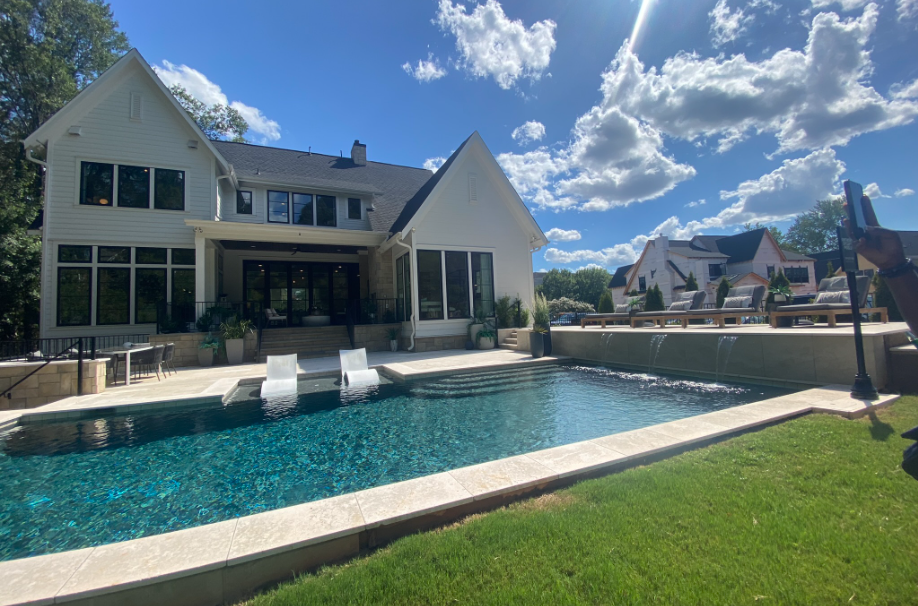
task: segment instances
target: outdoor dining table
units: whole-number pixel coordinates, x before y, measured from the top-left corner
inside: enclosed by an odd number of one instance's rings
[[[125,386],[129,386],[131,382],[130,375],[130,358],[132,353],[153,349],[153,345],[147,343],[143,344],[134,344],[130,347],[120,346],[113,347],[100,350],[101,354],[125,355]],[[112,381],[116,381],[117,377],[115,374]]]

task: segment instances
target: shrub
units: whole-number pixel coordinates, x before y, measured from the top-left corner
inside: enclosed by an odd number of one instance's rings
[[[565,297],[548,301],[549,310],[552,316],[567,312],[584,313],[594,312],[594,306],[588,303],[582,301],[578,301]]]
[[[607,289],[601,296],[599,302],[598,311],[601,313],[610,313],[614,311],[614,306],[612,298],[610,294]]]
[[[534,328],[538,329],[540,328],[547,329],[550,323],[550,313],[547,300],[545,298],[542,294],[536,294],[532,306],[532,316]]]
[[[499,328],[507,328],[511,327],[515,319],[515,306],[512,306],[510,295],[505,295],[497,299],[495,306],[495,314]]]
[[[652,288],[648,289],[645,299],[645,305],[644,307],[645,311],[662,311],[666,309],[662,292],[657,283]]]
[[[725,276],[724,276],[718,286],[716,294],[716,304],[717,308],[722,308],[729,291],[732,286]]]
[[[518,328],[524,328],[528,327],[530,320],[530,314],[528,309],[522,308],[520,311],[520,320]]]
[[[685,284],[685,292],[691,292],[699,290],[699,286],[697,281],[693,273],[694,272],[690,272]]]

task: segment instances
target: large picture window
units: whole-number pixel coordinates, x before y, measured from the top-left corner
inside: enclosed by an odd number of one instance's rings
[[[195,265],[195,249],[181,249],[175,248],[171,250],[171,260],[173,265]]]
[[[477,314],[480,310],[485,316],[490,317],[494,315],[494,302],[493,257],[491,253],[479,253],[473,252],[471,255],[473,312]]]
[[[293,193],[293,217],[294,223],[302,225],[313,225],[313,196],[309,194]]]
[[[89,325],[91,321],[91,297],[92,293],[91,284],[92,269],[88,267],[81,267],[75,268],[63,267],[58,269],[58,315],[57,322],[58,326],[74,326]]]
[[[130,269],[124,268],[99,268],[97,279],[97,317],[96,321],[97,325],[130,324]]]
[[[785,277],[792,283],[809,283],[809,275],[807,267],[799,267],[797,268],[784,268]]]
[[[268,221],[276,223],[289,223],[289,194],[286,192],[268,191]]]
[[[168,210],[184,210],[185,182],[185,175],[184,171],[165,169],[156,169],[154,181],[155,182],[154,193],[154,208]]]
[[[469,262],[468,253],[462,252],[445,251],[447,304],[448,319],[470,318],[469,307],[470,302],[469,295]]]
[[[166,269],[138,268],[135,272],[135,323],[153,323],[157,321],[157,308],[166,301]]]
[[[180,306],[193,306],[195,302],[195,269],[172,269],[172,293],[171,300],[173,307]]]
[[[157,264],[166,265],[167,249],[163,248],[154,248],[140,247],[136,249],[136,264]]]
[[[113,264],[131,264],[131,247],[106,247],[100,246],[97,253],[98,263]]]
[[[118,165],[118,207],[149,208],[150,202],[150,168],[144,167]]]
[[[92,259],[92,246],[68,245],[59,245],[58,261],[62,263],[91,263]]]
[[[316,195],[316,226],[336,227],[336,197],[332,196]]]
[[[441,259],[441,251],[422,251],[418,250],[417,256],[418,297],[419,301],[419,320],[432,320],[443,319],[443,289]]]
[[[113,206],[114,164],[91,162],[81,162],[80,204],[99,206]]]

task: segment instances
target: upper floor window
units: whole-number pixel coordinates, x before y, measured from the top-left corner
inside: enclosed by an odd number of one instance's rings
[[[313,225],[314,221],[313,216],[314,212],[313,205],[313,197],[311,194],[293,193],[294,217],[294,223],[305,225]]]
[[[647,288],[646,287],[646,277],[640,275],[639,280],[639,292],[646,292]]]
[[[766,271],[767,277],[771,278],[775,273],[775,266],[773,265],[769,265],[766,267]]]
[[[360,220],[362,217],[362,204],[360,198],[348,198],[348,219],[353,220]]]
[[[144,167],[118,165],[118,207],[149,208],[150,202],[150,168]]]
[[[154,192],[154,208],[158,209],[173,210],[184,210],[185,182],[185,171],[166,169],[156,169],[154,179],[155,183]]]
[[[114,165],[110,164],[91,162],[81,162],[80,205],[113,206]]]
[[[332,227],[336,227],[336,197],[332,196],[316,195],[316,225],[321,226]]]
[[[298,225],[314,225],[326,227],[337,227],[337,200],[335,196],[309,194],[296,192],[268,191],[268,221],[275,223],[290,223]]]
[[[286,192],[268,191],[268,222],[289,223],[289,194]]]
[[[246,214],[250,215],[253,213],[252,198],[252,191],[237,191],[237,199],[236,201],[237,205],[236,210],[237,214]]]
[[[800,267],[798,268],[784,268],[785,275],[791,283],[809,283],[808,267]]]
[[[726,274],[726,264],[709,264],[709,275],[711,279],[715,278],[720,277]]]

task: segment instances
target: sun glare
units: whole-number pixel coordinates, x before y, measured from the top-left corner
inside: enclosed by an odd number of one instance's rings
[[[636,47],[638,38],[648,18],[652,6],[655,2],[655,0],[642,0],[642,4],[635,22],[629,41],[629,51],[634,52]]]

